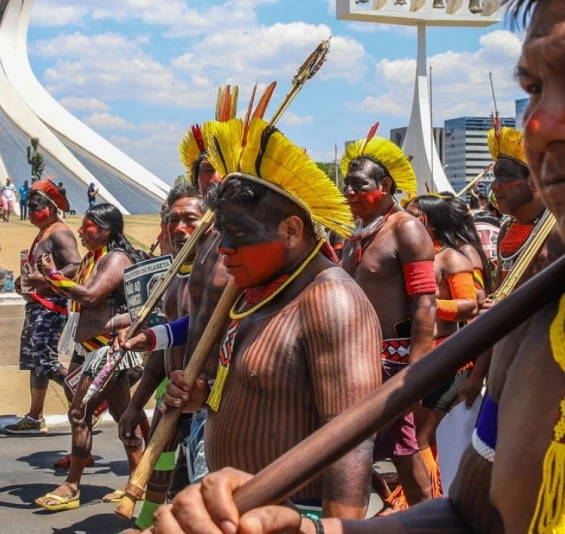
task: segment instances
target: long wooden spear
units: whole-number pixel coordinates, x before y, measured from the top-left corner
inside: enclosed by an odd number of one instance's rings
[[[169,408],[161,419],[153,435],[140,463],[128,482],[125,489],[126,494],[120,501],[116,507],[115,512],[126,519],[132,519],[136,501],[140,499],[145,491],[145,487],[164,448],[170,436],[176,429],[183,407],[173,409]],[[237,298],[238,293],[230,282],[225,290],[203,335],[196,348],[184,373],[185,379],[188,385],[188,396],[193,389],[217,338],[221,335],[223,326],[230,310]],[[274,126],[308,80],[312,79],[326,60],[330,45],[330,41],[325,39],[307,59],[298,70],[289,92],[271,119],[270,124]],[[206,231],[212,222],[212,214],[209,210],[202,220],[206,219]],[[202,221],[196,230],[203,226]],[[182,250],[187,248],[188,242]]]
[[[387,381],[380,387],[317,431],[260,472],[235,493],[235,501],[240,514],[261,506],[281,502],[297,491],[320,472],[360,443],[393,421],[436,388],[437,384],[447,381],[458,369],[504,337],[565,291],[565,257],[562,257],[501,302],[440,345],[424,357]]]
[[[455,195],[460,198],[468,191],[473,187],[489,173],[493,168],[494,164],[490,164],[490,165],[474,178],[461,190]]]

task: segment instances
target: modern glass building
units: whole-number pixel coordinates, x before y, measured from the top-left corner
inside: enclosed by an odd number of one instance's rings
[[[455,191],[459,191],[471,180],[483,171],[492,161],[487,143],[487,133],[492,127],[492,120],[488,117],[462,117],[445,121],[444,132],[444,152],[445,172]],[[501,118],[502,126],[516,127],[516,118]],[[480,184],[479,189],[487,189],[489,182],[493,180],[492,173]]]

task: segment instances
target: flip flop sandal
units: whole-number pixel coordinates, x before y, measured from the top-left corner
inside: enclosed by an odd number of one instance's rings
[[[107,495],[103,497],[102,501],[105,503],[119,503],[122,497],[126,495],[125,491],[120,489],[118,489]]]
[[[102,501],[105,503],[111,503],[116,504],[120,502],[122,498],[127,494],[124,490],[119,489],[103,497]],[[141,501],[145,500],[145,494],[144,492],[140,500]]]
[[[60,496],[51,493],[47,493],[44,497],[39,498],[35,500],[35,504],[51,512],[55,512],[71,510],[77,509],[80,505],[80,497],[70,500]],[[40,499],[52,499],[58,501],[58,504],[46,504],[40,501]]]

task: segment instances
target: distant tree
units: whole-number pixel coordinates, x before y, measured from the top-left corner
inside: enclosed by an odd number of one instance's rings
[[[185,174],[180,174],[182,175],[178,175],[175,181],[175,184],[177,184],[179,183],[187,180],[187,178]]]
[[[336,179],[336,166],[335,162],[316,162],[317,166],[335,183]],[[344,188],[344,177],[341,170],[339,162],[337,168],[338,181],[337,185],[342,192]]]

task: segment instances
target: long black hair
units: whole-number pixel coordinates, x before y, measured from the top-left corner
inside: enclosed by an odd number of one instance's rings
[[[429,195],[417,197],[412,201],[425,216],[429,224],[434,230],[436,239],[444,246],[458,250],[462,244],[467,244],[473,247],[481,258],[485,290],[487,294],[491,292],[492,286],[491,268],[483,248],[472,217],[465,202],[449,193],[443,193],[439,196]]]
[[[142,261],[148,257],[143,251],[136,249],[124,235],[124,220],[122,215],[118,208],[111,204],[107,203],[101,203],[90,208],[85,212],[85,217],[89,219],[102,229],[109,230],[110,234],[107,246],[109,251],[120,251],[126,254],[135,263]]]

